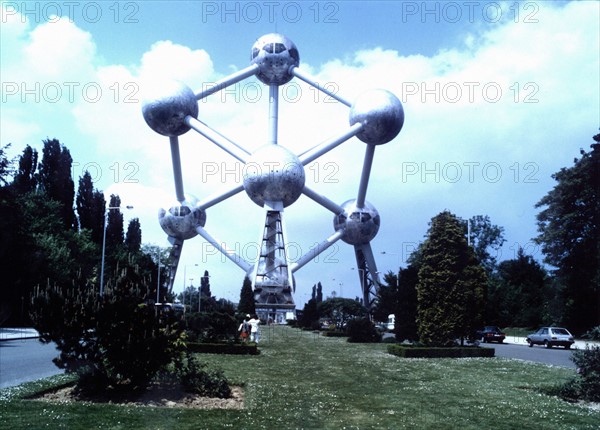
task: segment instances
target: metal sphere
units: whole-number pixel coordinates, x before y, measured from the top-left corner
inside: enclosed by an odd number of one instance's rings
[[[363,142],[376,145],[387,143],[396,137],[402,128],[404,121],[404,113],[402,105],[399,99],[389,91],[381,89],[374,89],[362,93],[356,100],[352,106],[349,114],[350,126],[360,122],[365,128],[356,136]]]
[[[295,202],[301,194],[305,183],[305,173],[304,168],[297,156],[287,149],[279,145],[269,144],[255,151],[249,158],[244,166],[243,175],[243,182],[244,188],[251,200],[261,207],[264,206],[265,201],[282,202],[285,208]]]
[[[251,62],[259,66],[256,76],[263,83],[269,85],[273,84],[278,85],[282,85],[290,81],[293,77],[291,69],[299,65],[299,54],[295,45],[290,39],[283,35],[275,33],[270,33],[259,38],[252,46]]]
[[[162,135],[172,137],[181,135],[187,132],[190,128],[184,121],[185,117],[189,115],[195,118],[198,116],[198,104],[195,96],[192,90],[184,84],[178,81],[172,80],[167,80],[156,84],[147,89],[147,93],[142,103],[142,113],[147,124],[156,132]]]
[[[356,206],[356,199],[346,201],[341,205],[344,210],[341,214],[334,217],[334,227],[336,231],[344,227],[345,231],[342,240],[348,244],[355,245],[366,244],[372,240],[378,232],[380,225],[380,217],[378,212],[370,203],[365,202],[364,207],[360,208]]]
[[[163,208],[159,209],[158,217],[160,226],[168,236],[183,240],[186,240],[195,237],[197,234],[196,227],[199,226],[203,227],[206,222],[206,213],[204,210],[197,208],[198,201],[195,197],[186,195],[184,201],[180,203],[178,202],[168,209]]]

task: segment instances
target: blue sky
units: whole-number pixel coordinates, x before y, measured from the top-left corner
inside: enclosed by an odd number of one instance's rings
[[[600,3],[594,1],[568,2],[176,2],[144,2],[2,2],[0,65],[2,89],[0,145],[11,144],[15,156],[28,144],[40,149],[44,138],[57,138],[69,148],[74,159],[73,175],[76,181],[88,168],[100,190],[121,195],[123,205],[134,205],[124,216],[141,218],[144,242],[167,246],[166,237],[157,223],[157,209],[175,201],[168,139],[153,132],[143,121],[140,102],[145,80],[158,77],[178,78],[195,91],[249,65],[250,47],[259,36],[275,31],[291,37],[300,52],[301,67],[350,101],[369,88],[387,88],[403,102],[406,118],[404,128],[392,142],[377,147],[367,198],[379,211],[383,225],[371,244],[381,273],[396,269],[424,237],[429,219],[446,208],[464,219],[482,213],[504,228],[507,241],[498,258],[512,258],[520,245],[537,259],[543,258],[531,239],[536,236],[535,205],[554,185],[551,174],[572,163],[581,148],[587,149],[600,124],[599,75]],[[347,128],[348,110],[295,80],[282,89],[279,143],[297,153]],[[251,151],[266,141],[267,89],[252,78],[201,103],[199,118]],[[241,171],[229,156],[191,130],[180,138],[185,191],[201,199],[235,184]],[[307,167],[307,184],[339,204],[356,196],[365,144],[353,138]],[[328,295],[333,290],[351,298],[360,294],[352,246],[340,242],[296,273],[296,303],[301,308],[310,295],[312,285],[320,281]],[[207,231],[251,260],[264,214],[243,192],[208,211]],[[198,237],[186,242],[175,289],[182,290],[184,267],[188,282],[208,269],[214,295],[237,300],[244,273]],[[289,241],[300,254],[333,233],[332,215],[303,196],[285,211]]]

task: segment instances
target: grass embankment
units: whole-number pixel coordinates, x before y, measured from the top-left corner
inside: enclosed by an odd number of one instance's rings
[[[245,384],[245,410],[198,410],[82,404],[53,404],[21,399],[21,393],[40,388],[38,383],[0,392],[0,427],[13,430],[46,428],[87,429],[93,428],[114,429],[215,429],[224,428],[247,429],[403,429],[592,429],[596,429],[600,420],[600,411],[567,403],[540,393],[538,388],[566,380],[574,374],[572,370],[498,358],[470,359],[402,359],[385,352],[386,344],[349,344],[342,338],[329,338],[287,327],[264,328],[259,356],[244,356],[202,355],[209,364],[223,368],[227,377],[235,384]]]

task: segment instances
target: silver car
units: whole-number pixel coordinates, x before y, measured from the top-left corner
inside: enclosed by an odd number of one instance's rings
[[[569,350],[574,341],[574,339],[571,333],[567,329],[558,327],[542,327],[536,332],[527,336],[526,340],[531,348],[534,344],[543,345],[547,348],[551,348],[554,346],[562,346]]]

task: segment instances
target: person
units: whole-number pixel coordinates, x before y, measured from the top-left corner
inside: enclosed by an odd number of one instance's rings
[[[238,329],[238,332],[240,332],[240,338],[241,336],[243,342],[247,342],[250,336],[251,332],[251,326],[249,322],[250,318],[250,314],[247,314],[245,318],[240,325]]]
[[[260,327],[259,329],[260,321],[255,313],[249,321],[248,321],[251,327],[250,340],[258,344],[260,339]]]

